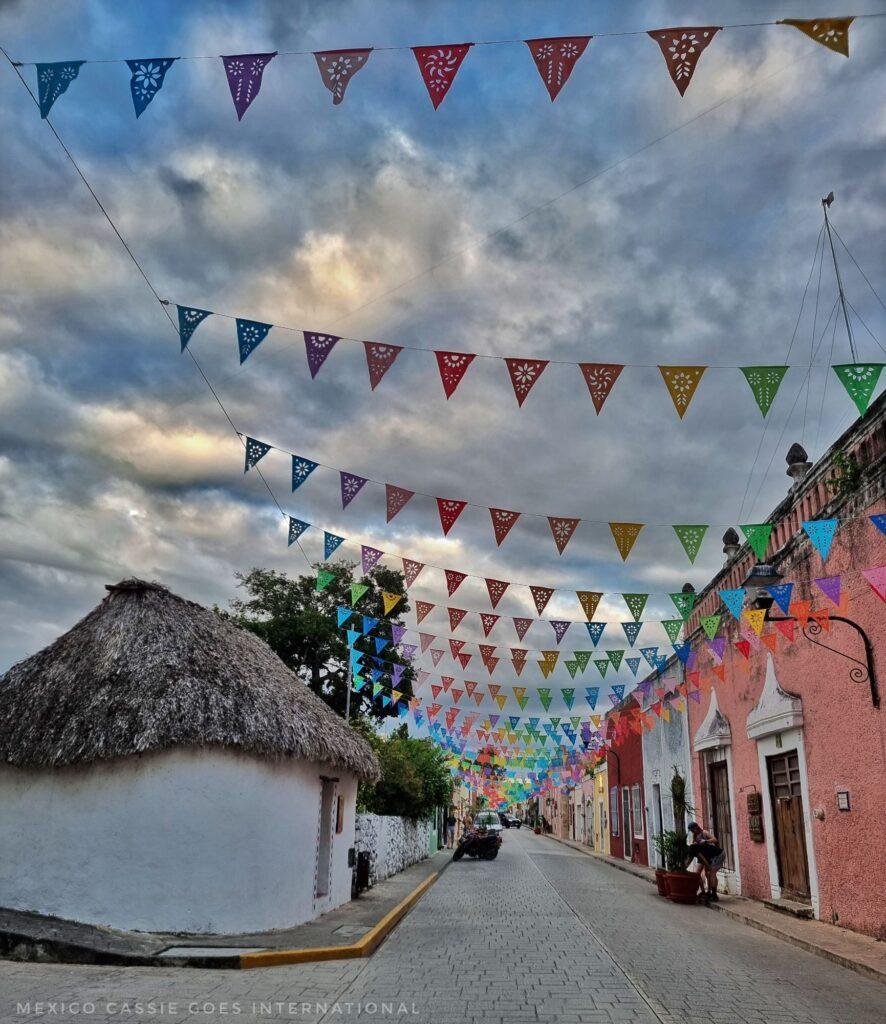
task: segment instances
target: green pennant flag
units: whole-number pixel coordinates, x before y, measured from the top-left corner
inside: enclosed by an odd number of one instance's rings
[[[754,524],[742,525],[741,528],[751,548],[755,554],[759,562],[765,561],[766,552],[773,527],[772,523],[764,523],[762,524]]]
[[[683,626],[683,619],[676,619],[674,620],[662,620],[662,625],[665,630],[672,645],[677,643],[678,637]]]
[[[517,700],[521,710],[524,710],[528,702],[528,698],[524,692],[517,696]]]
[[[318,571],[315,588],[316,592],[322,592],[335,578],[335,574],[327,570]]]
[[[574,679],[579,666],[578,660],[566,659],[563,663],[569,672],[570,676]]]
[[[581,716],[570,716],[570,721],[576,730],[580,727],[582,721]]]
[[[368,585],[355,583],[352,583],[350,587],[351,599],[351,604],[355,605],[367,592],[370,589]]]
[[[376,682],[373,685],[373,698],[377,697],[379,693],[383,690],[383,684]]]
[[[708,639],[714,639],[718,629],[722,616],[718,614],[703,617],[700,621],[701,625]]]
[[[776,366],[757,366],[740,368],[746,379],[763,416],[765,418],[776,396],[777,392],[788,369],[788,366]]]
[[[697,595],[693,591],[686,592],[672,593],[669,595],[684,623],[689,617],[693,609]]]
[[[562,699],[568,708],[571,709],[574,702],[575,688],[561,688]]]
[[[604,659],[594,659],[594,663],[603,678],[604,677],[610,665],[610,661],[608,657]]]
[[[546,712],[549,708],[551,703],[551,688],[538,688],[537,692],[540,700]]]
[[[648,599],[648,593],[623,593],[622,596],[625,601],[627,606],[635,621],[640,621]]]
[[[674,525],[673,528],[691,563],[695,561],[708,526],[701,524],[694,525]]]
[[[581,672],[585,671],[590,661],[591,656],[591,652],[582,650],[575,650],[573,653],[574,657],[578,664]]]
[[[549,720],[551,724],[555,729],[558,728],[562,717],[555,717],[551,716]]]
[[[871,363],[869,364],[847,364],[833,365],[833,369],[862,416],[866,413],[872,396],[885,363]]]
[[[609,659],[615,671],[619,670],[624,654],[624,650],[608,650],[607,653]]]

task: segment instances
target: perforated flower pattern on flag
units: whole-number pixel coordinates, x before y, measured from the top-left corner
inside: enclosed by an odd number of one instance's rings
[[[670,74],[681,96],[683,96],[692,78],[701,54],[719,30],[719,27],[710,27],[672,28],[652,31],[648,33],[659,45]]]
[[[321,51],[313,53],[323,82],[332,95],[334,105],[339,105],[343,101],[347,87],[354,75],[365,66],[371,52],[371,48],[363,49]]]
[[[435,46],[421,46],[412,48],[421,74],[435,109],[439,107],[447,93],[460,67],[472,44],[464,43]]]
[[[260,91],[263,77],[263,71],[276,55],[276,51],[269,53],[221,56],[238,120],[242,120],[245,113]]]
[[[854,20],[852,16],[841,18],[802,20],[798,19],[784,19],[779,23],[795,27],[810,38],[830,49],[848,58],[849,54],[849,27]]]
[[[45,119],[49,114],[54,103],[62,94],[66,92],[70,84],[78,77],[80,69],[84,61],[74,61],[47,63],[40,63],[36,65],[38,88],[38,100],[41,117]]]
[[[126,61],[131,73],[130,86],[136,117],[140,116],[163,85],[166,74],[177,58],[151,58],[153,59],[130,60]]]
[[[570,76],[578,60],[584,52],[592,36],[576,36],[532,39],[525,41],[552,101],[553,102]]]

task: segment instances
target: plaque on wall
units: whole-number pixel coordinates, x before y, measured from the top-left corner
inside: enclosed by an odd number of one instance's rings
[[[765,838],[764,833],[762,806],[762,795],[758,792],[749,792],[746,798],[747,804],[749,835],[751,840],[755,842],[763,842]]]

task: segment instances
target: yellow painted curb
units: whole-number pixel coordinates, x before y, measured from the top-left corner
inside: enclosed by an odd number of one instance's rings
[[[391,910],[371,929],[354,944],[345,946],[319,947],[283,950],[244,954],[240,956],[240,969],[247,969],[366,957],[370,956],[407,912],[439,877],[440,870],[424,880],[403,900]]]

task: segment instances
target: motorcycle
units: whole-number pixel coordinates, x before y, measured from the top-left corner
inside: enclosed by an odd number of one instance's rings
[[[500,835],[495,832],[490,832],[484,829],[479,829],[462,835],[453,854],[452,861],[460,861],[465,855],[486,860],[494,860],[497,856],[502,840]]]

